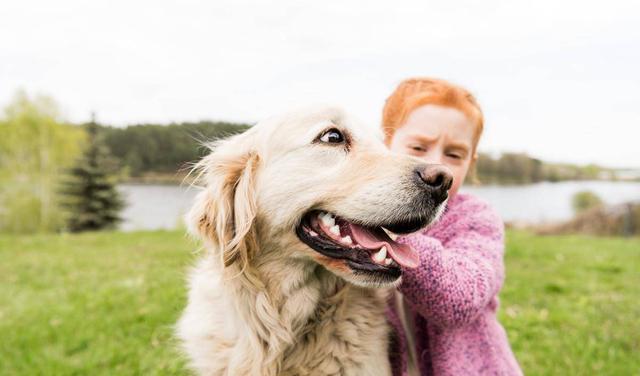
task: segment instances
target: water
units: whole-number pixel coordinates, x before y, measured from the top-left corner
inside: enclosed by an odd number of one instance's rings
[[[547,182],[525,185],[501,186],[497,185],[473,187],[464,187],[462,191],[469,192],[486,200],[495,208],[505,221],[524,221],[534,223],[566,220],[572,218],[574,213],[571,204],[572,196],[577,192],[586,190],[594,192],[607,204],[616,204],[631,201],[640,201],[640,183],[595,181],[571,181],[555,183]]]
[[[188,188],[188,186],[160,185],[135,185],[123,184],[118,186],[119,191],[124,195],[127,205],[122,214],[124,220],[119,229],[126,231],[139,230],[168,229],[173,229],[183,223],[183,216],[191,206],[193,198],[197,192],[197,188]]]
[[[572,217],[571,198],[575,193],[584,190],[591,190],[609,204],[614,204],[634,200],[640,200],[640,183],[591,181],[587,182],[568,182],[505,186],[494,185],[475,187],[464,187],[462,191],[472,193],[488,201],[501,215],[505,221],[548,222],[568,219]],[[123,214],[124,220],[120,228],[125,231],[148,229],[172,229],[182,223],[182,217],[189,208],[197,189],[184,186],[158,185],[126,185],[119,185],[119,190],[125,195],[128,205]]]

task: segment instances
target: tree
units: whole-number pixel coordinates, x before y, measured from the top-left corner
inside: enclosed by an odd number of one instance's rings
[[[123,128],[104,126],[99,126],[99,133],[114,157],[120,160],[129,176],[138,177],[150,172],[155,173],[169,173],[174,174],[181,169],[186,169],[188,163],[198,160],[209,150],[202,146],[202,142],[229,136],[247,130],[249,125],[205,121],[196,123],[185,123],[164,125],[150,124],[133,125]]]
[[[115,163],[108,150],[98,135],[98,127],[94,120],[86,126],[89,138],[89,145],[74,167],[69,172],[70,178],[64,183],[62,193],[68,198],[64,205],[70,210],[67,224],[69,231],[76,232],[114,228],[121,220],[119,213],[124,206],[124,202],[116,189],[114,179],[112,175],[115,169]]]
[[[81,152],[81,145],[85,135],[82,129],[65,123],[60,115],[57,104],[50,98],[43,96],[30,97],[23,91],[16,93],[10,104],[4,110],[4,114],[0,120],[0,232],[21,232],[25,233],[57,230],[61,228],[64,220],[60,208],[59,198],[56,194],[56,188],[60,182],[61,170],[69,167]]]

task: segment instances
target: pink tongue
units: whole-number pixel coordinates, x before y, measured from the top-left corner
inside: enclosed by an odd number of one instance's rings
[[[407,245],[398,243],[394,241],[380,228],[372,229],[349,223],[352,235],[355,241],[362,246],[371,250],[377,250],[384,246],[386,246],[388,254],[395,261],[402,266],[410,268],[416,268],[419,264],[419,256],[414,249]]]

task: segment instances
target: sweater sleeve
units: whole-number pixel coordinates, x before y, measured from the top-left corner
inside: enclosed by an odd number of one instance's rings
[[[428,320],[441,327],[453,327],[463,325],[473,320],[488,304],[501,288],[504,277],[503,253],[504,249],[504,226],[498,215],[483,201],[476,199],[463,202],[442,223],[437,224],[439,231],[433,236],[420,233],[400,238],[397,240],[413,247],[420,254],[420,266],[415,269],[403,269],[403,281],[399,288],[412,307]]]

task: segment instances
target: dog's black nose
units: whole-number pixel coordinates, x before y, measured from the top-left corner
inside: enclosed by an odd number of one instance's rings
[[[423,165],[425,166],[417,167],[416,171],[423,182],[431,188],[448,190],[452,184],[453,178],[448,168],[443,165]]]
[[[427,189],[432,196],[437,205],[444,201],[448,196],[448,191],[451,187],[453,182],[453,176],[447,167],[443,165],[431,164],[424,164],[426,165],[421,165],[415,168],[415,172],[418,178],[418,181],[421,186]]]

